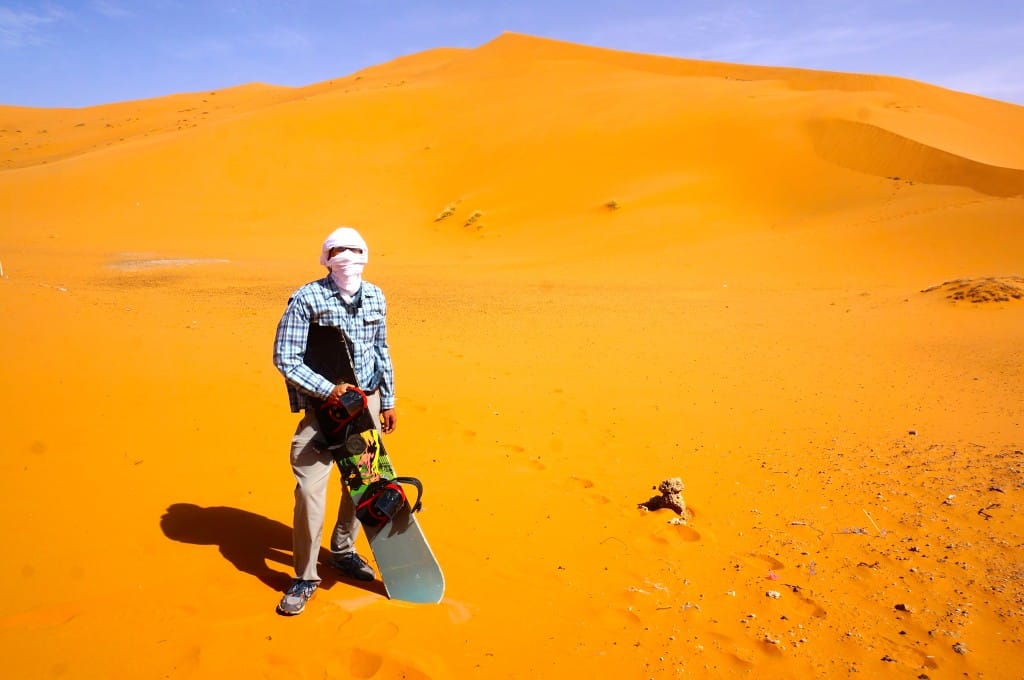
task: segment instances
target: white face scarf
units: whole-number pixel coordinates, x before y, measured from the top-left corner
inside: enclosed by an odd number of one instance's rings
[[[366,253],[358,254],[351,251],[341,251],[327,261],[329,267],[331,271],[331,277],[342,292],[349,295],[354,295],[359,289],[362,279],[362,274],[366,260]]]
[[[355,229],[348,227],[341,227],[332,232],[323,243],[320,259],[320,263],[330,269],[332,278],[342,293],[349,296],[353,295],[358,291],[362,281],[362,272],[368,260],[368,248],[366,242]],[[343,250],[331,258],[328,257],[330,249],[347,247],[361,249],[362,253],[357,253],[350,250]]]

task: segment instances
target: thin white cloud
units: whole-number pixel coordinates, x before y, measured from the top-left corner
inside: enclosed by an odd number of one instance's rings
[[[1024,94],[1023,70],[1024,8],[990,16],[974,16],[972,22],[944,7],[933,12],[895,0],[882,7],[880,3],[835,1],[824,11],[813,3],[774,6],[769,12],[763,5],[725,0],[715,7],[696,1],[663,9],[657,16],[624,13],[592,17],[591,22],[565,28],[566,39],[625,50],[715,61],[900,76],[999,99],[1022,101]]]
[[[796,67],[825,68],[841,57],[869,54],[882,54],[917,40],[937,40],[948,28],[942,24],[922,22],[862,26],[838,25],[785,29],[781,32],[749,35],[706,47],[697,56],[701,58]]]
[[[948,81],[951,87],[985,96],[1024,104],[1024,46],[1024,21],[1005,23],[998,27],[973,36],[976,45],[988,48],[989,58],[983,63],[975,64],[953,72]]]
[[[1024,83],[1020,77],[1024,70],[1024,57],[1017,58],[967,69],[948,76],[943,84],[947,88],[1005,101],[1024,102]]]
[[[44,30],[47,26],[63,20],[69,16],[65,11],[53,8],[42,11],[33,11],[15,10],[8,7],[0,6],[0,47],[13,48],[37,46],[47,44],[49,41]]]
[[[93,0],[90,5],[94,11],[103,16],[110,19],[123,19],[132,16],[134,14],[121,3],[114,0]]]
[[[853,16],[836,12],[825,16],[798,16],[762,12],[747,6],[725,5],[720,9],[696,13],[676,12],[655,17],[622,17],[613,25],[595,25],[585,32],[585,40],[593,44],[614,44],[624,49],[652,52],[672,56],[742,63],[804,67],[823,67],[838,57],[860,55],[898,48],[910,41],[935,39],[951,30],[948,24],[930,21],[872,22]]]

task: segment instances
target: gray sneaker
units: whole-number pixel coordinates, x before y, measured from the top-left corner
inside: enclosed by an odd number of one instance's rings
[[[317,589],[319,584],[315,581],[296,579],[285,593],[278,605],[277,610],[281,614],[290,616],[300,614],[304,609],[306,604]]]
[[[331,564],[345,576],[356,580],[371,581],[375,579],[375,573],[367,561],[353,551],[341,555],[337,555],[333,557]]]

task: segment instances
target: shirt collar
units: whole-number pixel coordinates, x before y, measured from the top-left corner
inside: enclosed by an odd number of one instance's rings
[[[324,282],[329,291],[330,295],[336,297],[345,304],[348,304],[354,307],[359,307],[361,303],[363,288],[363,282],[360,283],[360,287],[352,297],[351,303],[345,303],[340,290],[331,275],[329,274],[325,277]]]

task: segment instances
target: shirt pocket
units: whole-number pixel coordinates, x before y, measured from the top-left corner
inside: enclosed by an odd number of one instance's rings
[[[329,308],[315,310],[311,320],[319,325],[323,326],[339,328],[344,328],[343,318],[341,312],[337,310]]]

